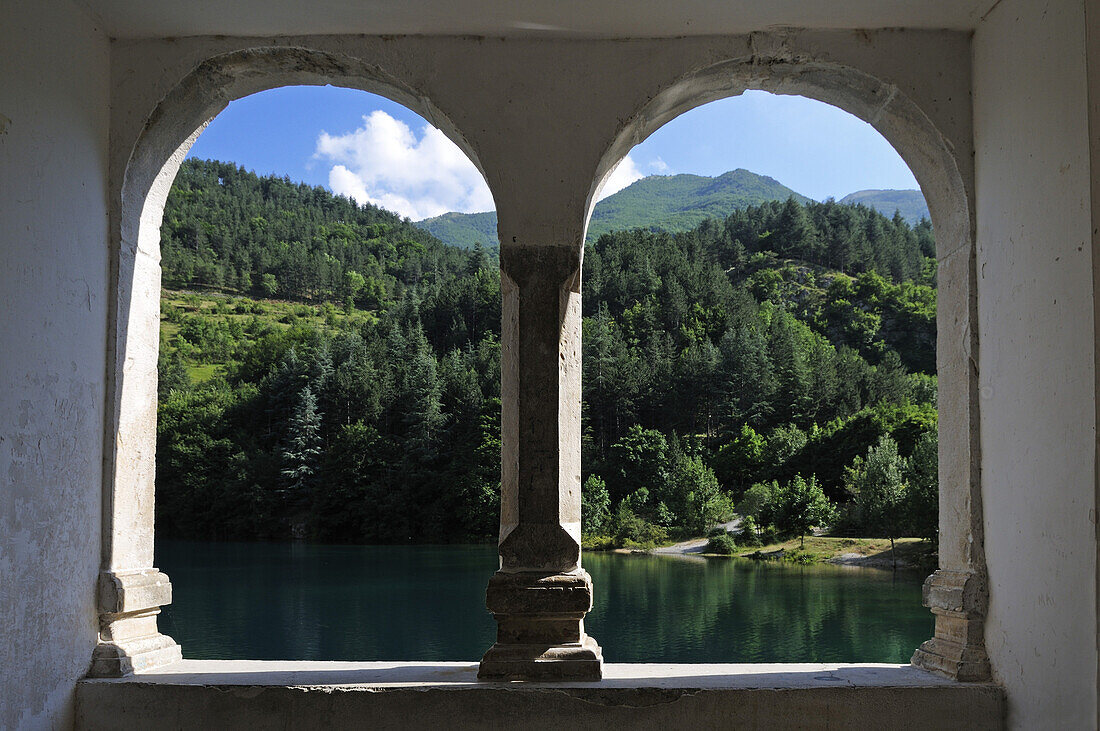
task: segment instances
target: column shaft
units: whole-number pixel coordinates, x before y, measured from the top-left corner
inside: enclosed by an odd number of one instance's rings
[[[937,364],[940,388],[938,402],[940,509],[939,568],[924,584],[924,604],[935,614],[935,636],[918,647],[911,660],[913,665],[962,681],[987,681],[992,675],[983,637],[989,597],[985,568],[983,507],[981,490],[978,363],[980,354],[977,336],[977,281],[975,252],[971,245],[940,259],[938,271],[940,286],[937,320],[938,331]],[[959,323],[970,323],[961,329]]]
[[[602,671],[602,655],[597,643],[583,632],[583,618],[592,605],[591,577],[580,566],[580,426],[581,377],[580,247],[512,246],[502,246],[502,490],[499,570],[490,581],[486,604],[498,622],[498,639],[482,660],[479,677],[490,679],[599,679]]]
[[[159,335],[160,267],[158,254],[160,210],[156,210],[155,220],[143,223],[144,246],[134,246],[124,237],[117,261],[116,296],[111,315],[114,334],[110,349],[113,366],[109,373],[109,411],[106,424],[108,459],[105,471],[103,562],[98,585],[99,635],[93,654],[90,676],[117,677],[168,665],[181,659],[181,649],[171,638],[158,632],[156,619],[161,607],[171,602],[171,585],[167,576],[153,566],[157,382]]]

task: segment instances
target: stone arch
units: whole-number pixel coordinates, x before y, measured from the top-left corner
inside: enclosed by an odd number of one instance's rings
[[[121,223],[124,243],[137,224],[132,215],[140,209],[140,221],[151,220],[162,207],[173,179],[188,150],[210,121],[232,101],[258,92],[291,85],[333,85],[360,90],[386,97],[421,115],[456,143],[484,175],[479,159],[468,140],[432,101],[393,74],[355,57],[298,47],[266,47],[232,52],[207,59],[178,84],[157,106],[150,115],[131,153],[123,179]]]
[[[163,665],[181,658],[179,645],[156,630],[158,608],[172,601],[169,578],[153,567],[153,548],[156,396],[159,337],[160,227],[167,195],[187,152],[211,120],[235,99],[282,86],[331,84],[381,95],[421,115],[456,143],[485,176],[473,146],[432,100],[392,72],[354,56],[294,46],[271,46],[238,50],[206,58],[177,83],[152,109],[130,150],[112,208],[115,216],[112,226],[114,298],[111,302],[104,468],[102,565],[97,593],[100,631],[90,674],[110,677]]]
[[[668,122],[690,110],[710,102],[739,95],[748,90],[760,90],[783,95],[798,95],[824,102],[846,111],[871,125],[893,146],[913,172],[927,198],[937,235],[938,258],[943,258],[972,240],[972,218],[967,190],[951,147],[925,114],[895,86],[856,69],[828,63],[766,62],[754,58],[727,61],[690,72],[662,90],[622,125],[600,159],[589,195],[588,216],[600,189],[616,165],[630,150]]]
[[[634,147],[666,123],[697,106],[752,90],[807,97],[836,106],[870,124],[893,146],[913,172],[928,203],[936,234],[939,273],[937,370],[939,375],[940,475],[940,568],[925,582],[925,603],[936,615],[936,634],[914,654],[913,663],[961,680],[985,680],[991,675],[982,630],[988,601],[979,459],[977,304],[974,209],[962,169],[952,147],[924,111],[897,86],[857,69],[823,61],[799,61],[781,43],[779,47],[744,58],[731,59],[690,71],[659,90],[621,124],[600,158],[588,195],[585,221],[590,219],[598,193],[620,160]],[[759,39],[755,33],[750,45],[756,52]]]

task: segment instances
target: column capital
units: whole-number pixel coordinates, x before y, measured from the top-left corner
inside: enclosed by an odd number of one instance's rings
[[[98,601],[101,614],[120,614],[133,613],[169,604],[172,600],[172,587],[167,575],[155,568],[149,568],[126,572],[101,571],[98,581]]]

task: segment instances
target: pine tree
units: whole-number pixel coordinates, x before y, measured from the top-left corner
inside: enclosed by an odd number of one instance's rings
[[[282,466],[281,473],[284,480],[284,492],[290,496],[293,502],[301,503],[312,486],[317,472],[321,449],[321,415],[317,407],[317,400],[310,388],[306,386],[301,393],[299,401],[288,423],[283,446],[280,454]]]
[[[777,218],[771,239],[772,250],[781,257],[789,257],[805,259],[812,261],[816,260],[818,252],[818,244],[816,232],[811,223],[805,207],[791,197],[784,202]]]
[[[698,433],[701,427],[708,437],[712,432],[712,417],[720,389],[720,384],[717,377],[720,360],[719,350],[707,339],[695,342],[684,349],[676,363],[677,371],[678,391],[681,395],[683,404],[691,418],[689,427],[692,434]]]
[[[775,382],[774,417],[776,421],[800,423],[806,418],[809,397],[810,377],[793,316],[783,312],[778,312],[773,316],[769,339],[768,355],[772,365]]]
[[[407,380],[403,409],[409,442],[413,452],[423,460],[429,460],[435,457],[439,432],[446,420],[442,412],[436,360],[420,326],[417,322],[408,336],[408,361],[406,366]]]
[[[736,429],[741,422],[759,426],[770,414],[776,385],[767,351],[767,341],[759,327],[752,324],[743,324],[726,332],[720,344],[721,358],[720,372],[724,391],[723,417],[726,429]]]

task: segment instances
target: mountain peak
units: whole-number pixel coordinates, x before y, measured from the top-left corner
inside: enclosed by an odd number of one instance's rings
[[[888,217],[893,215],[895,211],[899,211],[904,219],[911,224],[917,223],[923,218],[931,218],[924,196],[920,190],[906,189],[902,190],[890,189],[869,189],[848,194],[837,202],[845,204],[861,204],[869,207]]]
[[[655,175],[640,179],[598,203],[595,207],[589,227],[588,240],[594,240],[608,231],[638,228],[657,229],[675,232],[692,230],[706,218],[724,218],[737,209],[774,200],[785,200],[792,197],[801,204],[811,200],[771,178],[739,168],[714,177],[692,174]],[[456,214],[451,213],[417,222],[444,242],[469,248],[476,242],[491,246],[497,242],[496,213]]]

